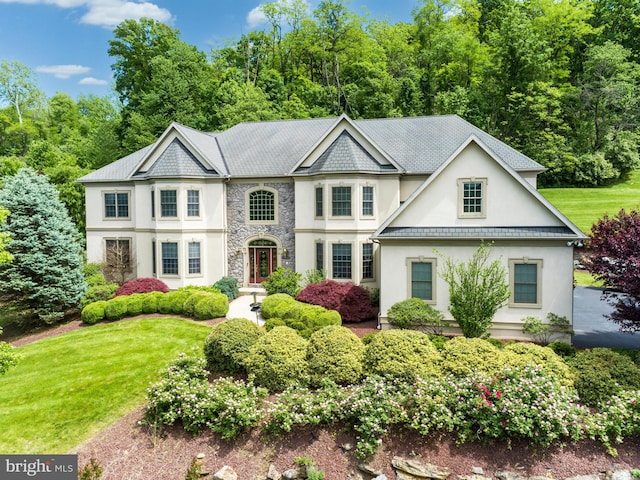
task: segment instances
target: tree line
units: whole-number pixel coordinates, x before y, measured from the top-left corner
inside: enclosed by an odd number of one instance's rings
[[[422,0],[414,10],[412,23],[392,23],[356,15],[344,0],[323,1],[311,12],[304,0],[291,0],[262,4],[268,27],[228,41],[225,46],[206,53],[180,39],[180,31],[150,19],[124,21],[114,29],[108,50],[113,62],[115,98],[90,96],[73,99],[63,92],[44,99],[28,69],[17,62],[0,63],[0,97],[6,106],[0,110],[0,176],[12,174],[23,164],[49,176],[80,229],[84,226],[83,189],[74,182],[78,177],[155,141],[172,120],[205,131],[223,130],[243,121],[321,117],[345,113],[354,118],[457,114],[533,158],[548,169],[539,179],[540,186],[594,186],[616,181],[638,165],[640,69],[640,2],[633,0]]]

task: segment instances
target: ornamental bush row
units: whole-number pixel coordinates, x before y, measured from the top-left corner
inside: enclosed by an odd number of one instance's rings
[[[106,301],[100,301],[92,303],[83,308],[81,315],[84,324],[93,324],[105,320],[113,321],[132,316],[157,313],[184,315],[200,320],[224,317],[227,313],[229,308],[228,297],[213,287],[185,287],[177,290],[165,293],[161,292],[139,293],[116,297]]]
[[[369,376],[360,383],[343,387],[327,380],[318,389],[296,386],[291,386],[263,405],[267,390],[254,387],[253,383],[223,378],[208,385],[203,360],[190,360],[182,357],[170,366],[160,382],[149,389],[145,422],[153,426],[171,425],[180,420],[188,431],[195,432],[207,427],[229,440],[249,427],[263,423],[266,430],[272,432],[288,432],[297,427],[343,423],[350,427],[356,435],[356,454],[363,458],[373,455],[390,427],[395,425],[413,430],[423,435],[448,432],[457,436],[460,442],[501,439],[526,440],[536,446],[544,447],[567,440],[579,440],[589,437],[600,441],[614,453],[613,444],[640,433],[640,391],[625,391],[595,411],[582,406],[571,389],[560,384],[554,376],[539,368],[529,366],[506,369],[498,376],[473,376],[419,377],[413,381],[393,377]]]
[[[205,343],[204,349],[209,368],[215,373],[247,373],[254,376],[256,383],[273,391],[280,391],[293,385],[304,386],[320,386],[325,379],[340,384],[358,383],[365,371],[368,375],[378,375],[414,381],[418,378],[441,378],[446,375],[458,377],[474,375],[498,375],[508,366],[515,367],[536,366],[565,386],[572,387],[574,379],[572,370],[551,349],[532,344],[510,344],[501,350],[485,340],[458,337],[444,343],[440,349],[436,348],[425,333],[408,330],[388,330],[371,335],[364,343],[348,329],[337,325],[326,327],[313,333],[307,341],[290,328],[279,325],[267,333],[248,319],[234,319],[216,325]]]
[[[287,326],[295,330],[304,338],[309,338],[314,332],[331,325],[341,325],[341,315],[336,310],[328,310],[318,305],[313,305],[298,301],[289,295],[284,293],[276,293],[278,294],[268,295],[263,301],[261,307],[262,316],[266,319],[265,328],[270,330],[278,326]]]

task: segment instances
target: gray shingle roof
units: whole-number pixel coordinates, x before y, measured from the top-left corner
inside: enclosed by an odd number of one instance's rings
[[[337,121],[336,117],[295,120],[282,120],[239,124],[223,132],[211,133],[200,132],[177,124],[172,124],[220,176],[243,177],[265,177],[288,176],[292,169],[296,167]],[[412,174],[431,174],[457,150],[472,135],[476,135],[482,142],[516,171],[544,171],[543,167],[529,158],[457,116],[443,116],[360,120],[353,122],[374,144],[402,169]],[[333,151],[322,156],[323,164],[306,170],[311,173],[326,168],[342,171],[346,168],[374,167],[369,156],[353,144],[349,145],[343,136],[340,145],[333,146]],[[80,182],[107,181],[121,181],[131,179],[144,156],[149,152],[150,146],[82,178]],[[344,155],[355,155],[347,160]]]
[[[160,155],[148,171],[135,173],[135,177],[149,178],[170,177],[174,178],[187,177],[220,176],[216,171],[206,169],[184,145],[181,141],[176,138],[170,144]]]
[[[395,167],[381,164],[354,139],[352,135],[344,130],[338,137],[310,167],[300,167],[296,169],[296,173],[304,173],[308,174],[321,173],[354,172],[375,172],[380,173],[386,171],[398,171]]]
[[[576,234],[567,226],[520,226],[498,227],[456,227],[387,227],[376,238],[385,238],[422,239],[429,238],[434,239],[443,238],[496,239],[522,239],[533,238],[537,239],[546,238],[554,239],[563,238],[575,238]]]

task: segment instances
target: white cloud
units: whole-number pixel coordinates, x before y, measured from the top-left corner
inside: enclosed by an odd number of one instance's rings
[[[252,9],[247,15],[246,19],[247,25],[249,29],[253,29],[262,25],[267,22],[267,18],[262,11],[260,6],[259,6]]]
[[[150,18],[164,23],[169,22],[172,18],[171,13],[167,10],[149,2],[138,3],[129,1],[115,0],[108,0],[98,1],[87,1],[88,11],[82,18],[80,22],[88,24],[112,28],[127,19],[138,20],[143,17]]]
[[[143,17],[147,17],[162,22],[168,22],[172,20],[172,16],[169,10],[160,7],[153,3],[144,1],[114,0],[0,0],[0,3],[47,4],[57,6],[61,8],[83,8],[87,10],[85,14],[81,17],[81,22],[87,24],[100,26],[112,29],[124,20],[129,19],[137,20]]]
[[[67,79],[74,75],[79,75],[87,73],[91,70],[89,67],[78,65],[53,65],[51,66],[40,66],[36,67],[36,71],[40,73],[52,74],[55,77],[61,79]]]
[[[101,86],[106,85],[109,83],[105,80],[103,80],[97,79],[93,77],[86,77],[81,79],[78,83],[81,85],[94,85]]]

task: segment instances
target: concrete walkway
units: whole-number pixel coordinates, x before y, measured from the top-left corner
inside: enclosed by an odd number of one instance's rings
[[[254,301],[253,295],[248,294],[242,294],[229,304],[229,311],[226,316],[228,318],[245,318],[252,321],[256,321],[258,325],[264,325],[264,320],[259,312],[251,311],[251,305]],[[256,295],[256,302],[261,302],[265,297],[265,295]]]

